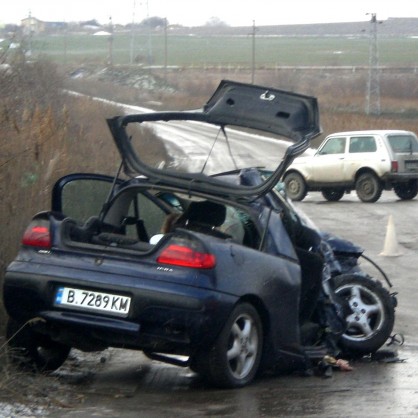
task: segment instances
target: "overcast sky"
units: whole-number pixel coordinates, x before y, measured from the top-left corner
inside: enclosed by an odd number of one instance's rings
[[[18,23],[30,14],[43,21],[80,21],[94,19],[103,24],[108,23],[111,16],[113,23],[127,24],[133,21],[139,22],[148,16],[166,17],[171,25],[177,23],[187,26],[193,26],[204,25],[211,17],[215,17],[232,26],[251,26],[254,20],[257,26],[267,25],[334,22],[363,21],[371,19],[366,13],[376,13],[378,19],[385,19],[389,17],[418,17],[418,0],[292,0],[288,1],[278,0],[64,0],[16,0],[12,1],[0,0],[0,23]]]

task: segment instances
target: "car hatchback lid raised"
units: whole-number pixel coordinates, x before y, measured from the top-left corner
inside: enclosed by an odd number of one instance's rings
[[[143,175],[153,182],[192,191],[239,198],[265,194],[275,185],[293,159],[309,147],[310,140],[320,133],[318,105],[315,98],[275,89],[223,80],[203,109],[186,111],[153,112],[116,117],[108,120],[108,124],[123,160],[125,173],[131,176]],[[245,186],[226,182],[216,177],[218,173],[237,170],[255,166],[271,169],[274,173],[264,183],[257,186]],[[161,161],[153,161],[146,159],[151,147],[162,138],[164,142],[164,147],[168,155],[166,159]],[[250,136],[247,130],[256,130],[259,136]],[[286,142],[271,138],[271,134],[291,142]],[[156,139],[150,141],[144,146],[146,136]],[[229,128],[238,127],[241,131]],[[280,143],[282,152],[278,152]]]

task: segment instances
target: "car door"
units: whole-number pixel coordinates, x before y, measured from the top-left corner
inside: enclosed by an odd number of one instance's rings
[[[344,182],[346,179],[345,167],[346,147],[347,138],[343,136],[329,138],[318,151],[314,158],[312,158],[312,168],[311,166],[312,180],[316,183],[335,183]]]
[[[372,135],[354,135],[349,137],[348,152],[345,161],[345,169],[347,178],[354,181],[355,176],[358,170],[363,167],[369,167],[375,170],[378,161],[382,162],[385,155],[377,155],[377,149],[376,138]]]

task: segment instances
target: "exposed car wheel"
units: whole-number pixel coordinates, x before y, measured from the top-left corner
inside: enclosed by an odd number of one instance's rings
[[[286,193],[288,197],[294,201],[300,201],[304,199],[307,193],[307,187],[305,182],[302,176],[296,172],[292,172],[285,176],[284,181],[286,189]]]
[[[372,203],[377,201],[380,197],[383,189],[381,184],[378,178],[372,173],[362,173],[358,178],[355,185],[356,191],[358,196],[361,201],[368,203]]]
[[[395,304],[389,292],[377,281],[369,277],[354,275],[342,275],[335,278],[335,291],[338,296],[347,302],[350,312],[346,318],[347,324],[347,328],[340,341],[340,344],[346,353],[358,355],[362,355],[377,351],[387,340],[392,332],[395,316]]]
[[[227,388],[241,387],[251,382],[254,378],[259,368],[263,347],[263,330],[261,321],[259,315],[254,307],[247,303],[243,303],[236,306],[225,325],[212,348],[208,351],[202,351],[193,359],[191,368],[196,371],[202,374],[205,379],[211,384],[218,387]]]
[[[6,334],[8,341],[8,351],[11,362],[17,366],[25,370],[48,372],[58,369],[64,362],[67,358],[70,351],[71,347],[59,343],[54,341],[48,336],[34,332],[30,324],[25,324],[9,318]]]
[[[338,201],[344,196],[345,190],[340,188],[325,188],[321,190],[321,192],[324,198],[329,201]]]
[[[410,181],[403,183],[398,183],[393,186],[395,194],[401,199],[404,200],[410,200],[417,196],[418,192],[418,184],[417,180],[410,180]]]

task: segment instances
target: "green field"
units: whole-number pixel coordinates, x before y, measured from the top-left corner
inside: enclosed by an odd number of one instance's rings
[[[109,62],[110,50],[113,64],[130,64],[131,56],[136,58],[136,63],[162,65],[166,62],[168,66],[231,66],[252,67],[253,41],[252,36],[187,36],[171,35],[166,38],[162,35],[135,35],[133,39],[130,33],[114,33],[111,46],[108,36],[78,35],[33,37],[30,43],[33,56],[45,55],[56,61],[72,64],[83,62]],[[278,66],[366,66],[369,61],[369,42],[367,36],[352,37],[269,37],[255,36],[255,62],[257,68],[265,67],[272,68]],[[414,67],[418,66],[418,38],[402,38],[389,37],[378,39],[379,65],[385,66]]]

